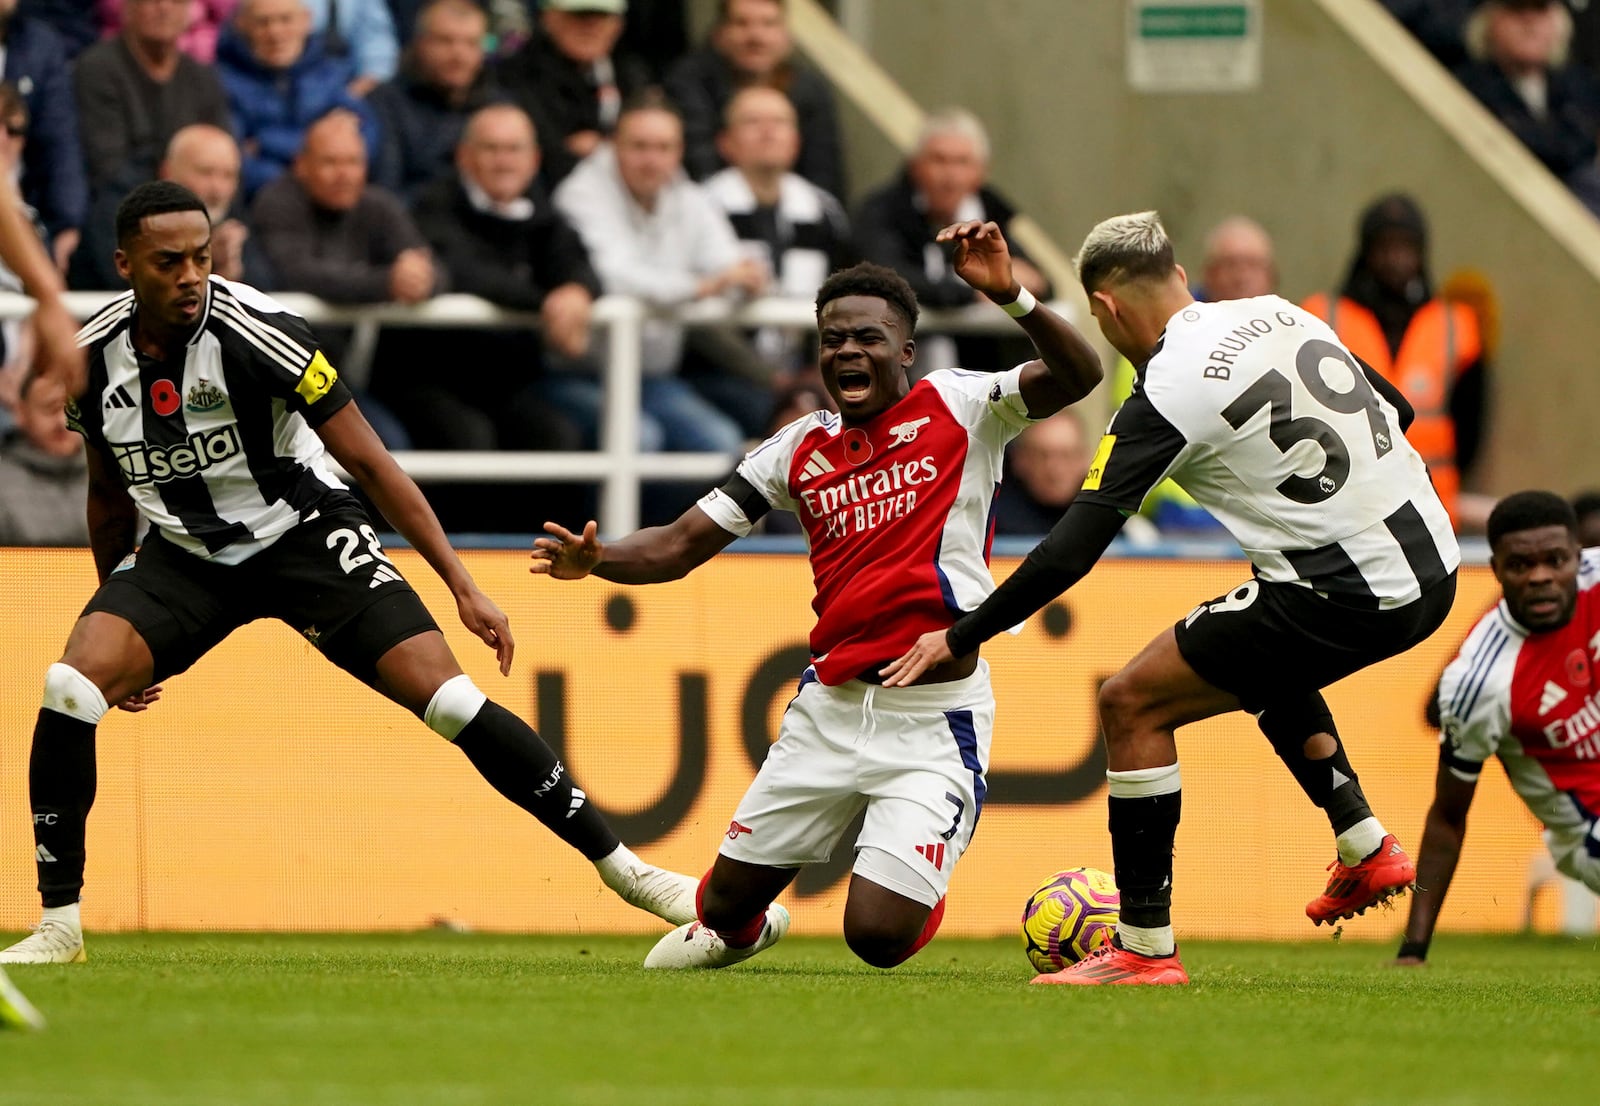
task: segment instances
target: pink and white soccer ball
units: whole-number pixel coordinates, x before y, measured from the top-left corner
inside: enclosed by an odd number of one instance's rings
[[[1082,959],[1094,950],[1110,942],[1116,930],[1120,907],[1120,894],[1111,875],[1098,869],[1081,867],[1057,872],[1046,879],[1028,899],[1022,914],[1022,932],[1026,954],[1035,968],[1042,973],[1056,972]]]

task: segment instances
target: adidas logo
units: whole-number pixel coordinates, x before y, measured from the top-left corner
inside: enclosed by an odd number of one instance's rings
[[[586,794],[579,788],[575,786],[572,789],[572,796],[569,809],[565,817],[569,819],[579,811],[586,801]]]
[[[36,861],[39,863],[54,863],[58,861],[43,844],[38,844],[36,848]]]
[[[131,408],[135,406],[131,396],[124,387],[118,386],[106,395],[103,405],[104,410]]]
[[[805,481],[835,471],[835,466],[824,457],[820,450],[815,450],[800,473],[800,480]]]
[[[1567,693],[1563,688],[1553,682],[1547,680],[1540,700],[1539,713],[1541,717],[1558,705],[1567,698]]]
[[[372,579],[369,584],[369,590],[380,586],[385,583],[399,581],[401,578],[396,569],[384,564],[380,564],[375,571]]]
[[[943,841],[933,844],[915,846],[915,851],[922,856],[937,869],[942,869],[943,861],[945,857],[946,845]]]

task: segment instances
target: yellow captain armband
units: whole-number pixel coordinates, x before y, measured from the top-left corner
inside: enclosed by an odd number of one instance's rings
[[[337,372],[319,349],[310,363],[303,372],[295,390],[305,401],[308,405],[313,404],[326,395],[331,389],[338,377]]]
[[[1103,436],[1093,457],[1081,489],[1093,491],[1100,489],[1105,468],[1117,439],[1115,434],[1108,434]]]

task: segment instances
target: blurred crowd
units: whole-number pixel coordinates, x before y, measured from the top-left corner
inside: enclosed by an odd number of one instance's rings
[[[988,181],[989,136],[970,111],[933,111],[900,169],[887,182],[850,181],[832,86],[794,54],[784,0],[720,0],[706,40],[690,43],[683,0],[0,0],[0,169],[17,179],[45,242],[75,290],[118,289],[112,214],[129,188],[156,176],[181,182],[205,200],[214,222],[214,272],[271,291],[305,291],[335,304],[418,304],[449,290],[540,315],[539,329],[384,329],[358,390],[364,410],[390,448],[580,450],[598,446],[605,349],[589,318],[596,296],[619,292],[663,308],[772,294],[809,300],[830,269],[862,258],[897,268],[929,308],[955,308],[975,301],[934,234],[950,221],[991,218],[1008,230],[1015,209]],[[1357,226],[1345,283],[1306,300],[1363,357],[1399,384],[1420,412],[1416,438],[1462,528],[1479,526],[1484,504],[1460,490],[1483,442],[1485,381],[1496,338],[1492,292],[1476,273],[1432,280],[1425,215],[1413,199],[1380,197]],[[1600,102],[1593,67],[1600,52],[1600,20],[1576,0],[1384,0],[1569,186],[1600,209]],[[812,338],[789,330],[683,325],[657,315],[645,323],[639,449],[734,453],[827,397],[815,373]],[[81,510],[46,512],[42,505],[81,500],[82,460],[44,412],[57,398],[23,393],[26,327],[0,325],[0,543],[83,541]],[[1095,438],[1069,413],[1032,428],[1015,444],[996,514],[1000,533],[1041,533],[1059,515],[1087,469]],[[1277,291],[1270,232],[1241,215],[1212,229],[1194,278],[1201,298],[1233,298]],[[580,514],[592,489],[531,488],[522,502],[465,492],[443,512],[453,529],[527,531],[550,496]],[[919,366],[1004,367],[1027,355],[1025,340],[919,334]],[[1215,535],[1215,524],[1171,485],[1146,505],[1148,533]],[[1009,234],[1020,283],[1042,298],[1055,290]],[[319,326],[337,364],[352,334]],[[1130,367],[1113,374],[1116,400],[1132,386]],[[669,494],[658,506],[670,518],[682,504]]]

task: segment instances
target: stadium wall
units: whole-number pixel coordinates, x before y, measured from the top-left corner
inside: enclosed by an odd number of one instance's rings
[[[188,673],[168,682],[162,702],[139,716],[113,711],[99,731],[100,797],[90,821],[85,923],[92,929],[407,930],[440,921],[491,930],[539,932],[651,932],[652,921],[612,899],[582,860],[491,791],[453,748],[322,660],[308,643],[278,623],[259,623],[241,630]],[[506,608],[519,643],[512,677],[499,677],[490,652],[456,623],[450,598],[412,552],[394,557],[445,623],[447,637],[479,685],[563,747],[571,769],[641,854],[688,873],[707,867],[805,664],[811,582],[802,556],[726,555],[679,583],[643,589],[532,578],[520,551],[465,553],[478,582]],[[1245,575],[1243,562],[1108,561],[1053,609],[988,648],[1000,708],[988,800],[974,844],[955,876],[944,932],[971,936],[1013,932],[1022,903],[1037,883],[1063,866],[1111,866],[1095,688],[1158,631]],[[1333,845],[1321,815],[1308,805],[1247,717],[1237,716],[1190,728],[1179,738],[1187,795],[1177,846],[1175,922],[1194,937],[1309,937],[1302,906],[1321,888]],[[0,550],[0,578],[29,584],[8,589],[0,619],[8,659],[0,669],[0,930],[21,930],[37,918],[26,790],[28,749],[42,678],[94,583],[88,552]],[[1414,653],[1338,685],[1329,695],[1373,806],[1414,849],[1431,794],[1437,744],[1420,717],[1424,701],[1452,649],[1495,594],[1486,570],[1468,569],[1451,623]],[[1522,924],[1523,876],[1541,847],[1536,826],[1493,766],[1480,787],[1468,847],[1440,928],[1507,931]],[[837,934],[850,850],[843,848],[830,867],[807,872],[788,896],[799,933]],[[1346,937],[1392,938],[1402,916],[1388,913],[1346,925]],[[1001,577],[1019,562],[996,562]]]
[[[1401,189],[1416,195],[1432,221],[1432,269],[1437,281],[1464,265],[1481,269],[1498,293],[1503,341],[1495,363],[1490,434],[1478,484],[1496,494],[1534,485],[1575,492],[1600,471],[1600,437],[1591,432],[1589,412],[1600,395],[1589,352],[1600,347],[1600,226],[1371,0],[1264,0],[1260,87],[1248,92],[1156,95],[1132,91],[1124,73],[1129,3],[1104,0],[1017,0],[977,6],[966,0],[846,0],[869,55],[925,109],[960,103],[976,111],[992,132],[994,182],[1070,253],[1096,221],[1114,213],[1159,208],[1185,262],[1198,269],[1206,229],[1230,214],[1246,213],[1260,220],[1277,240],[1284,295],[1297,300],[1341,282],[1352,251],[1359,212],[1379,194]],[[839,81],[852,182],[862,192],[894,173],[902,157],[872,114],[880,97],[852,105],[852,80]]]

